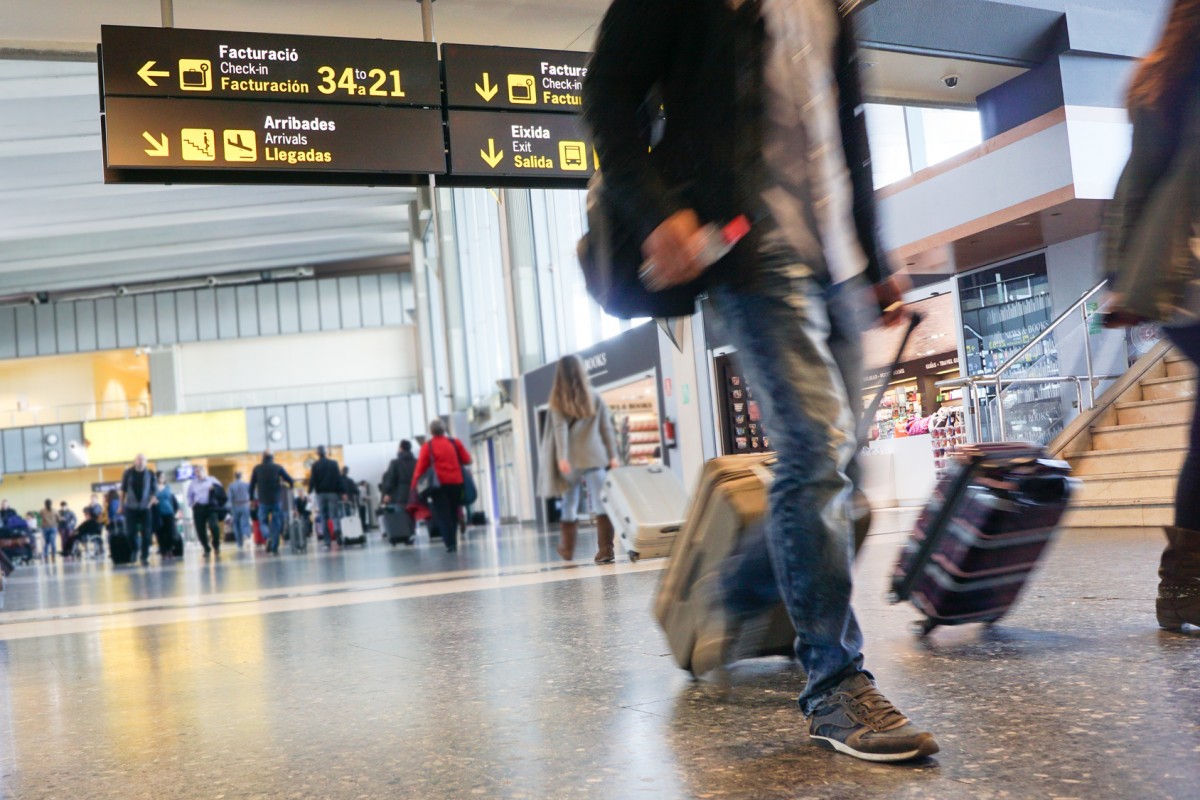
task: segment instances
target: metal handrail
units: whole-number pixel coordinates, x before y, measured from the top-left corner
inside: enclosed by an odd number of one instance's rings
[[[1002,436],[1006,426],[1004,406],[1001,398],[1006,384],[1011,385],[1045,383],[1075,383],[1079,397],[1080,411],[1089,410],[1095,405],[1095,390],[1097,378],[1094,373],[1090,337],[1087,332],[1087,326],[1090,321],[1087,306],[1088,302],[1105,288],[1108,282],[1106,278],[1089,290],[1033,339],[991,373],[972,377],[942,381],[935,384],[936,388],[963,388],[970,393],[975,419],[976,439],[982,441],[982,409],[977,388],[980,384],[994,383],[996,391],[997,424]],[[1037,378],[1016,378],[1005,380],[1003,376],[1007,371],[1021,362],[1031,352],[1042,343],[1066,321],[1080,310],[1083,316],[1085,357],[1087,372],[1087,405],[1085,409],[1082,387],[1083,376],[1068,376]],[[1100,379],[1110,379],[1109,375]]]

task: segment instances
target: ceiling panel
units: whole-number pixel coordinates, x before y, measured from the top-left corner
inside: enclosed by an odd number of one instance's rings
[[[104,185],[103,181],[97,74],[95,63],[0,60],[0,297],[40,291],[60,291],[144,280],[162,280],[408,254],[410,188]]]

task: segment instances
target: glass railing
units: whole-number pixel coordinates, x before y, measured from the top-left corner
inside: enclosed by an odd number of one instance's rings
[[[57,406],[34,406],[12,409],[0,409],[0,429],[5,429],[88,422],[100,420],[120,419],[149,416],[151,412],[150,403],[143,401],[108,401],[110,402],[73,404]]]

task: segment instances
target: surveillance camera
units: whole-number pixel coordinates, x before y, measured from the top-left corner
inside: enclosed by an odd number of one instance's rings
[[[942,81],[946,87],[952,89],[957,87],[960,81],[960,76],[955,74],[943,76]]]
[[[129,291],[127,287],[123,286],[119,286],[116,290],[117,297],[123,297],[128,295]]]
[[[210,276],[205,279],[206,285],[210,287],[216,287],[218,283],[218,279],[214,276]]]

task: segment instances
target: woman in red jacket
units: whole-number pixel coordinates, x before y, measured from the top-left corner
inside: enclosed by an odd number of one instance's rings
[[[419,487],[423,475],[432,468],[437,485],[423,493],[432,507],[433,513],[447,550],[452,553],[457,551],[459,507],[463,504],[464,482],[463,468],[471,463],[470,455],[459,440],[448,437],[442,420],[434,420],[430,426],[431,438],[421,449],[413,479],[413,488]]]

